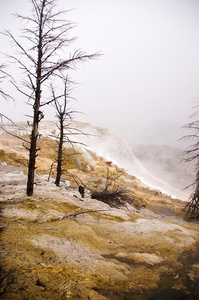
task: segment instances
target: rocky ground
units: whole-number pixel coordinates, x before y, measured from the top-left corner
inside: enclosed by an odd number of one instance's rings
[[[83,156],[79,156],[75,163],[68,163],[68,168],[60,187],[55,187],[53,175],[49,181],[47,171],[52,164],[53,146],[49,140],[44,140],[42,144],[47,146],[38,160],[38,167],[34,194],[31,198],[26,196],[26,166],[27,154],[20,144],[15,139],[1,138],[0,192],[1,202],[1,270],[0,292],[2,299],[90,299],[94,300],[113,299],[132,299],[136,300],[157,299],[198,299],[199,263],[199,231],[198,222],[186,222],[183,218],[183,212],[184,202],[170,197],[143,185],[140,181],[111,163],[104,160],[91,152]],[[117,184],[128,189],[131,193],[132,202],[120,207],[111,207],[107,204],[91,198],[89,190],[102,188],[106,182],[107,166],[109,171],[119,176]],[[80,178],[88,187],[85,198],[81,198],[74,178]]]

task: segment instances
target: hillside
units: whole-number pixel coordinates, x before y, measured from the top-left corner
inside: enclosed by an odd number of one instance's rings
[[[56,157],[56,142],[49,137],[49,132],[55,134],[56,128],[54,124],[46,122],[41,129],[41,135],[39,141],[40,152],[38,156],[34,196],[26,197],[27,153],[20,140],[1,132],[0,147],[0,162],[1,210],[1,295],[2,299],[91,299],[95,300],[116,299],[195,299],[199,298],[198,289],[199,249],[198,222],[189,223],[184,220],[182,210],[185,202],[165,194],[142,183],[137,177],[120,166],[130,158],[136,174],[146,169],[129,150],[125,142],[111,135],[106,129],[92,129],[93,137],[89,137],[90,147],[80,145],[74,148],[67,145],[67,155],[64,167],[63,180],[60,187],[54,185],[55,172],[54,168],[49,180],[49,171]],[[117,179],[112,185],[127,189],[131,196],[131,200],[124,205],[113,205],[91,198],[92,191],[104,189],[107,181],[107,172]],[[11,131],[17,133],[23,138],[27,138],[29,130],[12,127]],[[85,198],[81,198],[78,189],[78,183],[83,183],[87,186]],[[91,129],[90,125],[77,123],[76,126],[86,131]],[[110,138],[116,142],[111,146],[112,152],[108,152]],[[96,141],[99,132],[103,134],[103,139]]]
[[[132,144],[131,147],[133,152],[139,161],[144,165],[147,170],[153,174],[158,174],[158,177],[164,182],[166,181],[170,186],[174,187],[174,192],[180,199],[188,200],[191,193],[192,193],[192,189],[185,189],[194,182],[195,174],[195,162],[185,162],[185,155],[183,150],[166,146],[156,145],[144,145]]]

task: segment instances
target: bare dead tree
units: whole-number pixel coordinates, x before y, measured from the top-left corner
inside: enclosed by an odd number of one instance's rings
[[[55,90],[55,89],[51,84],[51,88],[53,103],[55,107],[56,111],[56,116],[59,122],[57,126],[59,132],[58,136],[52,135],[51,136],[56,139],[58,145],[57,160],[57,168],[55,184],[59,186],[61,178],[62,171],[62,166],[65,158],[64,149],[64,144],[69,142],[72,147],[75,143],[82,144],[84,144],[73,140],[71,138],[72,135],[82,134],[87,135],[80,130],[75,128],[73,128],[69,125],[67,121],[73,119],[73,116],[76,111],[73,111],[69,106],[68,108],[69,101],[72,97],[70,96],[71,92],[71,84],[74,84],[69,79],[67,75],[66,78],[62,78],[64,86],[64,90],[63,94],[59,95],[56,95]]]
[[[116,173],[111,174],[109,169],[108,167],[106,178],[105,187],[94,191],[91,191],[91,197],[92,199],[96,199],[107,204],[111,207],[115,207],[126,206],[127,203],[133,204],[134,199],[132,194],[127,188],[123,187],[122,188],[120,184],[117,184],[117,179],[118,179],[122,176],[124,172],[119,174],[114,174]]]
[[[27,187],[27,195],[30,196],[33,194],[34,184],[34,179],[36,158],[38,154],[37,141],[39,134],[39,123],[44,118],[43,107],[51,103],[52,100],[43,99],[44,89],[49,80],[55,77],[59,77],[61,72],[74,68],[78,62],[82,62],[97,58],[99,54],[94,54],[88,55],[80,50],[75,51],[73,54],[69,54],[64,57],[67,48],[75,38],[69,38],[69,32],[75,26],[70,22],[65,20],[65,15],[67,11],[58,11],[56,7],[56,0],[31,0],[32,8],[30,16],[26,16],[16,15],[22,22],[25,22],[25,26],[23,30],[23,36],[21,40],[15,38],[11,32],[7,31],[4,34],[10,38],[19,51],[17,55],[9,56],[17,63],[24,73],[24,79],[22,87],[13,80],[13,83],[17,90],[28,99],[28,104],[32,106],[33,114],[32,128],[30,138],[30,140],[28,174]]]
[[[68,86],[69,82],[68,81],[68,77],[64,82],[63,104],[60,104],[59,98],[55,96],[55,92],[53,87],[52,86],[52,91],[54,102],[54,103],[56,110],[56,117],[57,117],[59,121],[58,130],[59,128],[58,145],[57,165],[57,170],[55,183],[58,187],[59,186],[61,178],[63,158],[63,147],[64,143],[65,131],[66,126],[64,123],[67,119],[71,119],[72,112],[68,109],[67,105],[70,95],[69,87]]]
[[[194,182],[189,185],[188,187],[193,187],[194,191],[191,195],[189,201],[185,206],[184,208],[185,214],[185,218],[190,220],[192,219],[199,220],[199,121],[195,120],[196,121],[191,122],[184,126],[185,129],[190,131],[191,133],[183,137],[184,141],[185,140],[191,141],[191,145],[185,153],[186,156],[185,161],[189,162],[191,161],[195,161],[196,163],[196,176]],[[199,111],[199,106],[197,106],[193,109],[196,109],[196,111],[191,117],[197,118],[198,119]]]

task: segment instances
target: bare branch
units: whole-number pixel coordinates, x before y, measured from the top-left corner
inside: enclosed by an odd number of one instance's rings
[[[30,141],[28,141],[24,139],[19,136],[12,133],[8,131],[2,126],[0,126],[1,129],[8,134],[14,137],[16,137],[16,138],[21,140],[25,142],[30,144]]]
[[[85,55],[81,52],[76,51],[68,60],[63,60],[59,62],[56,63],[48,68],[46,69],[50,69],[42,76],[42,82],[46,81],[49,77],[55,73],[55,72],[64,70],[65,69],[73,69],[71,68],[75,67],[76,63],[80,62],[84,62],[89,60],[98,58],[101,55],[98,53],[90,55]]]
[[[20,92],[20,93],[24,95],[29,99],[27,100],[31,99],[34,100],[34,97],[28,94],[20,88],[19,87],[15,82],[12,82],[13,86],[15,86],[16,90]]]
[[[9,31],[7,31],[3,34],[6,36],[10,37],[14,42],[22,51],[33,63],[35,66],[36,62],[34,59],[25,49],[15,38]]]
[[[0,114],[1,123],[3,120],[4,119],[14,124],[15,124],[10,118],[1,113]]]

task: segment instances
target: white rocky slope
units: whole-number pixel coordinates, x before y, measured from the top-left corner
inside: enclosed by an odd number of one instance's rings
[[[193,182],[194,176],[194,170],[193,165],[188,165],[183,161],[182,150],[163,146],[129,145],[127,141],[110,133],[108,129],[95,127],[87,123],[74,122],[69,122],[69,126],[75,134],[69,137],[74,141],[79,142],[84,144],[106,160],[111,161],[115,164],[124,169],[130,174],[138,178],[147,185],[160,190],[179,199],[187,201],[189,198],[191,190],[185,190],[185,188]],[[55,122],[49,121],[45,121],[40,123],[40,132],[42,136],[58,135],[58,130]],[[29,134],[27,123],[19,122],[17,130],[15,126],[8,129],[18,134]],[[79,130],[87,135],[80,134],[75,130]],[[82,151],[84,151],[85,146],[81,146]]]
[[[3,217],[1,221],[3,232],[1,239],[1,263],[3,278],[0,288],[2,299],[82,299],[103,300],[110,299],[121,300],[136,295],[144,300],[159,296],[163,299],[169,293],[173,299],[179,299],[192,295],[197,296],[197,287],[199,262],[196,258],[198,238],[198,224],[188,224],[178,215],[181,204],[169,198],[154,196],[150,199],[152,205],[139,210],[130,205],[118,208],[112,208],[106,204],[89,197],[82,199],[76,189],[69,189],[65,187],[56,187],[53,181],[48,182],[46,175],[37,175],[36,179],[37,183],[33,197],[27,197],[25,193],[26,187],[26,178],[21,174],[21,169],[2,166],[0,170],[1,186],[1,201]],[[183,261],[187,259],[186,253],[192,253],[191,265]],[[166,286],[163,281],[168,275],[169,281]],[[161,284],[165,285],[162,291]],[[162,209],[160,214],[157,209]]]
[[[0,246],[2,278],[0,289],[2,299],[12,300],[17,299],[72,299],[102,300],[111,299],[165,299],[169,294],[171,299],[182,299],[199,296],[197,288],[199,263],[198,257],[199,233],[198,222],[191,224],[183,220],[181,210],[183,206],[182,202],[145,188],[138,183],[134,188],[135,179],[127,174],[123,174],[123,182],[132,188],[133,195],[141,202],[147,204],[139,208],[129,204],[125,206],[114,208],[103,202],[92,199],[89,194],[84,199],[80,198],[77,188],[71,188],[66,184],[56,188],[53,180],[48,182],[47,175],[37,174],[35,179],[36,183],[33,196],[26,197],[26,171],[24,167],[8,166],[2,161],[0,167],[1,206],[2,210],[1,229],[3,229]],[[106,130],[76,123],[81,130],[97,135],[87,139],[89,146],[108,161],[118,162],[122,158],[121,167],[126,161],[127,167],[132,166],[138,172],[144,172],[144,168],[134,156],[126,143],[114,137]],[[0,142],[4,151],[16,150],[19,156],[22,147],[16,144],[12,137],[4,135]],[[55,134],[56,129],[55,124],[44,122],[40,129],[41,135]],[[93,178],[99,176],[98,172],[92,171],[85,174]],[[23,129],[24,134],[28,134],[27,129]],[[15,127],[12,132],[17,132]],[[81,141],[85,142],[84,136]],[[81,172],[81,176],[86,176]]]

